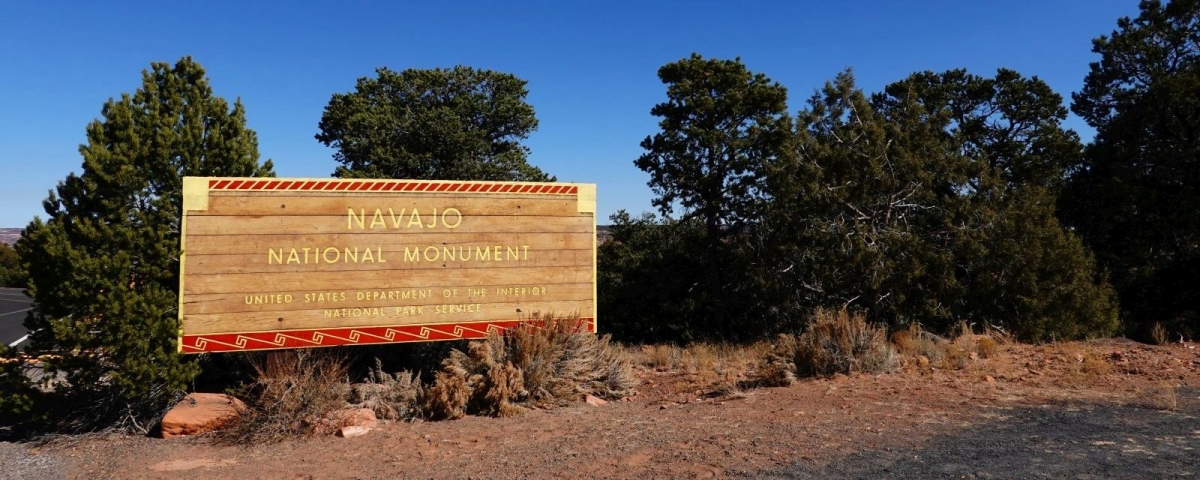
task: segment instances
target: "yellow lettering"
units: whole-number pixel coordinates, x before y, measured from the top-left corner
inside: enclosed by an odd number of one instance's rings
[[[277,253],[276,249],[268,248],[268,264],[274,264],[272,263],[283,264],[283,248],[279,248]]]
[[[349,208],[348,211],[347,225],[348,225],[347,229],[349,230],[353,229],[353,224],[357,221],[359,229],[365,229],[365,211],[361,208],[359,214],[360,215],[356,216],[353,208]]]
[[[448,229],[453,229],[458,227],[461,223],[462,219],[462,215],[460,211],[456,208],[451,207],[445,209],[442,214],[442,224]],[[455,216],[455,222],[452,226],[446,219],[447,215],[452,212],[453,212]]]
[[[392,221],[392,228],[400,228],[400,223],[403,218],[406,209],[401,209],[399,215],[397,216],[392,208],[389,208],[389,215]]]
[[[369,227],[370,229],[374,229],[377,225],[382,228],[386,229],[386,225],[380,208],[376,209]]]

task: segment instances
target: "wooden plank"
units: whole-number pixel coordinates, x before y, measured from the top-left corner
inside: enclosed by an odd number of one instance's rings
[[[480,304],[511,303],[515,300],[536,300],[548,298],[580,300],[590,299],[592,287],[590,283],[570,284],[470,285],[430,285],[420,289],[365,289],[335,291],[323,290],[278,290],[265,294],[224,293],[218,294],[189,295],[184,303],[190,315],[205,314],[258,312],[263,313],[295,311],[315,309],[376,306],[432,305],[444,302],[445,298],[463,298]],[[454,292],[451,297],[444,297],[446,289]]]
[[[216,254],[264,254],[270,248],[323,245],[338,246],[353,246],[368,240],[370,244],[391,251],[414,245],[503,245],[508,244],[529,245],[531,249],[544,250],[589,250],[593,249],[594,233],[584,233],[547,235],[528,233],[464,233],[449,235],[442,233],[429,233],[398,235],[374,235],[365,237],[357,233],[343,233],[292,235],[266,233],[250,235],[189,235],[185,252],[188,256]]]
[[[435,220],[428,216],[424,217],[425,223],[417,223],[410,227],[402,222],[400,228],[391,228],[391,219],[382,227],[358,229],[350,226],[353,221],[346,215],[294,216],[189,216],[188,235],[235,235],[280,234],[300,235],[322,233],[356,233],[366,235],[403,235],[440,232],[469,233],[594,233],[594,219],[591,215],[566,217],[558,216],[479,216],[469,217],[464,214],[463,222],[454,229],[446,228],[439,218]]]
[[[335,328],[382,325],[410,325],[426,323],[442,323],[490,320],[501,318],[512,319],[529,318],[536,312],[566,315],[577,314],[584,317],[594,316],[594,303],[590,300],[568,300],[558,301],[533,301],[486,304],[476,304],[468,301],[425,305],[420,313],[397,312],[395,307],[379,307],[379,314],[363,311],[362,307],[344,307],[283,312],[254,312],[188,315],[184,327],[187,334],[205,334],[231,332],[230,325],[235,326],[235,332],[269,331],[296,329]],[[482,305],[466,312],[473,305]],[[356,308],[360,316],[354,317]]]
[[[346,262],[305,264],[301,263],[287,264],[273,264],[270,255],[266,250],[253,254],[209,255],[185,255],[185,267],[188,271],[203,272],[207,274],[245,273],[310,272],[346,272],[382,270],[399,271],[430,269],[453,271],[475,268],[514,268],[515,264],[508,262],[481,262],[441,259],[435,262],[423,261],[405,261],[405,249],[398,247],[378,249],[376,256],[388,262]],[[519,267],[591,267],[592,250],[536,250],[530,247],[527,261],[520,262]]]
[[[349,275],[339,272],[283,272],[269,276],[257,273],[237,274],[191,274],[184,286],[185,295],[222,293],[263,293],[279,291],[307,290],[314,291],[326,290],[377,289],[406,289],[446,283],[446,272],[435,270],[417,270],[400,274],[390,271],[364,271]],[[519,267],[499,269],[479,269],[458,277],[457,284],[469,285],[534,284],[589,283],[593,281],[593,268],[580,266],[576,267]]]

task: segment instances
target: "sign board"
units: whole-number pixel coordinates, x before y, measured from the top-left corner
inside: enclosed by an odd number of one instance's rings
[[[588,330],[595,333],[596,275],[595,184],[381,180],[188,177],[184,179],[179,319],[181,324],[179,352],[194,353],[480,338],[530,320],[534,313],[579,316]]]

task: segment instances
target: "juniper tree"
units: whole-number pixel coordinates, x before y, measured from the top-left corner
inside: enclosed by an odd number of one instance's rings
[[[898,324],[918,321],[935,330],[946,330],[960,320],[1004,326],[1030,340],[1111,334],[1116,321],[1112,295],[1080,241],[1060,227],[1054,215],[1055,194],[1064,170],[1078,156],[1079,142],[1059,125],[1065,115],[1060,98],[1039,81],[1003,69],[991,80],[958,71],[916,74],[869,99],[846,72],[827,85],[798,116],[797,155],[773,167],[766,184],[773,202],[767,222],[773,231],[770,243],[780,262],[771,275],[779,281],[780,304],[804,310],[819,306],[847,306],[868,311],[872,317]]]
[[[1200,0],[1174,0],[1167,4],[1157,1],[1142,1],[1137,18],[1120,18],[1117,30],[1093,40],[1093,50],[1101,58],[1092,64],[1081,91],[1073,95],[1072,110],[1096,130],[1095,138],[1069,182],[1063,204],[1065,218],[1097,253],[1098,260],[1111,274],[1120,296],[1124,322],[1131,333],[1146,333],[1155,322],[1165,322],[1174,335],[1200,336],[1200,221]]]
[[[73,406],[83,401],[96,408],[70,412],[91,427],[118,418],[135,419],[162,406],[167,394],[186,385],[198,372],[197,364],[176,353],[180,253],[181,187],[183,176],[273,176],[271,161],[260,164],[255,132],[246,127],[245,111],[239,100],[232,105],[214,94],[202,67],[188,56],[173,64],[153,63],[136,91],[105,102],[100,117],[86,126],[87,143],[81,146],[82,172],[69,174],[43,201],[47,219],[34,218],[16,245],[29,276],[29,291],[35,307],[25,324],[31,332],[30,353],[54,353],[44,360],[48,376],[63,374],[66,382],[56,388],[56,406]]]
[[[1062,98],[1037,77],[1027,78],[1012,70],[1000,69],[991,79],[956,69],[942,73],[922,72],[887,86],[885,91],[872,97],[876,107],[896,123],[923,121],[939,129],[947,151],[939,156],[961,155],[964,183],[955,186],[963,208],[959,211],[946,210],[955,232],[955,261],[958,282],[964,286],[956,319],[1008,327],[1023,338],[1034,340],[1111,335],[1117,326],[1115,295],[1080,239],[1060,226],[1055,211],[1058,195],[1069,169],[1078,163],[1082,147],[1075,133],[1062,127],[1067,114]]]
[[[353,92],[333,94],[322,115],[316,140],[335,149],[334,159],[341,164],[333,175],[345,178],[405,178],[455,180],[554,181],[552,177],[526,162],[530,150],[519,142],[537,129],[538,123],[532,106],[526,102],[526,81],[511,74],[459,66],[449,69],[409,69],[399,72],[384,68],[377,69],[377,78],[360,77]]]

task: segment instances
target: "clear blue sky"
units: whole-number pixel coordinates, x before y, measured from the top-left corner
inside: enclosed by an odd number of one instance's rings
[[[1136,0],[950,1],[590,2],[561,0],[537,2],[335,2],[281,1],[106,2],[0,1],[0,227],[22,227],[42,211],[41,200],[67,173],[80,171],[79,144],[85,141],[85,129],[107,99],[138,88],[141,72],[153,61],[171,62],[190,54],[207,69],[216,93],[231,100],[240,97],[247,109],[249,126],[258,132],[261,157],[274,159],[279,177],[328,177],[335,167],[331,151],[314,140],[320,115],[332,93],[351,91],[356,80],[383,65],[395,70],[466,65],[512,73],[526,80],[541,126],[526,143],[532,150],[531,162],[564,181],[598,183],[600,223],[615,210],[651,211],[648,176],[633,166],[642,139],[658,130],[649,108],[665,98],[665,88],[656,77],[657,67],[696,52],[709,57],[740,57],[752,70],[763,73],[789,88],[793,113],[822,84],[846,67],[853,68],[861,86],[872,92],[915,71],[963,68],[987,76],[1002,66],[1042,78],[1065,97],[1079,88],[1091,60],[1090,39],[1113,30],[1119,17],[1137,14]],[[1067,124],[1089,139],[1087,127],[1074,118]]]

